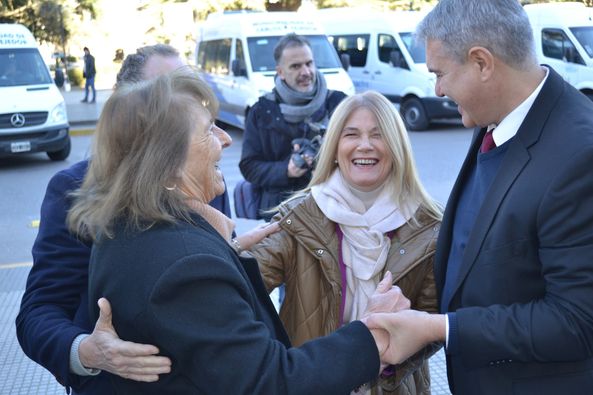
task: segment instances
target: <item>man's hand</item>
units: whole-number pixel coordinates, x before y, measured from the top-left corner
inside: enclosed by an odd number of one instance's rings
[[[305,168],[300,168],[296,166],[292,158],[291,158],[289,162],[288,167],[287,174],[289,178],[298,178],[304,175],[309,169]]]
[[[242,250],[248,250],[254,245],[258,243],[263,239],[269,235],[278,231],[281,229],[277,222],[272,222],[259,225],[257,227],[246,232],[236,238],[240,245]]]
[[[376,331],[384,330],[384,333],[378,332],[383,336],[385,332],[389,333],[389,338],[388,345],[385,349],[383,343],[378,343],[378,347],[382,363],[391,364],[397,364],[401,363],[413,355],[425,346],[432,342],[445,340],[445,316],[412,310],[403,310],[394,314],[385,313],[373,314],[363,320],[374,336]],[[378,338],[384,342],[384,338]]]
[[[171,362],[169,358],[157,355],[160,350],[154,346],[124,341],[119,338],[112,324],[112,315],[110,303],[104,297],[97,302],[100,309],[100,316],[91,335],[87,337],[79,344],[79,358],[84,367],[104,370],[131,380],[149,382],[157,381],[159,374],[169,373],[171,369]]]
[[[392,274],[390,271],[386,271],[384,277],[378,285],[375,291],[368,301],[363,317],[364,319],[373,313],[380,313],[397,312],[401,310],[410,308],[410,301],[404,296],[399,287],[392,285],[393,281]]]
[[[293,160],[291,155],[288,166],[287,172],[288,178],[298,178],[306,174],[309,168],[301,168],[296,165]],[[309,167],[312,166],[314,158],[307,156],[302,157],[307,163]],[[297,152],[300,148],[300,144],[293,144],[293,153]]]

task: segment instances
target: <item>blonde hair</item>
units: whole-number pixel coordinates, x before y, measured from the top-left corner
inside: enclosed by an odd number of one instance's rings
[[[405,210],[412,203],[416,203],[432,218],[438,220],[442,219],[442,209],[426,191],[420,181],[417,172],[409,139],[403,121],[391,102],[378,92],[374,91],[367,91],[346,98],[337,106],[331,118],[318,156],[315,170],[307,187],[296,195],[301,196],[309,192],[311,187],[326,182],[338,166],[335,162],[339,140],[346,123],[353,112],[360,108],[364,108],[373,113],[393,161],[392,171],[389,180],[394,188],[399,194],[394,197],[398,206]],[[405,213],[412,217],[411,224],[418,225],[413,213]]]
[[[219,108],[216,99],[208,85],[194,73],[185,69],[162,75],[151,80],[122,86],[116,90],[105,104],[97,126],[90,165],[81,188],[72,194],[75,200],[66,220],[70,230],[81,237],[95,239],[100,233],[111,237],[114,221],[125,220],[127,225],[135,229],[147,228],[158,222],[171,222],[178,218],[190,219],[190,211],[183,196],[175,186],[179,181],[180,170],[186,161],[190,138],[196,127],[196,118],[201,115],[198,109],[202,109],[214,116]]]

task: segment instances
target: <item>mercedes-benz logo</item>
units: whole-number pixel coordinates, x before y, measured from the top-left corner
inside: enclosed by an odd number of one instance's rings
[[[25,122],[25,118],[23,114],[19,113],[16,113],[11,116],[10,121],[13,127],[19,128],[20,127],[24,126]]]

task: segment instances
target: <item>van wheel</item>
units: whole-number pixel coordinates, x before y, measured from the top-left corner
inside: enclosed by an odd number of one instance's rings
[[[429,121],[427,117],[426,112],[420,100],[416,98],[408,98],[401,104],[400,111],[405,124],[408,129],[416,131],[419,130],[426,130],[429,125]]]
[[[57,151],[47,152],[48,157],[52,160],[55,161],[61,161],[66,159],[69,155],[71,151],[71,144],[70,137],[68,137],[68,140],[66,146],[60,150]]]

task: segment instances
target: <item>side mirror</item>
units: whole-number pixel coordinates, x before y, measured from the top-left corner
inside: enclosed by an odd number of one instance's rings
[[[232,62],[232,65],[231,65],[234,76],[238,77],[242,76],[247,77],[247,71],[246,69],[243,61],[238,59],[234,59]]]
[[[394,50],[390,52],[390,61],[394,67],[404,68],[408,68],[404,58],[403,57],[400,51],[396,50]]]
[[[342,53],[340,56],[340,60],[343,68],[344,70],[348,71],[349,68],[351,64],[350,61],[350,55],[346,53]]]

